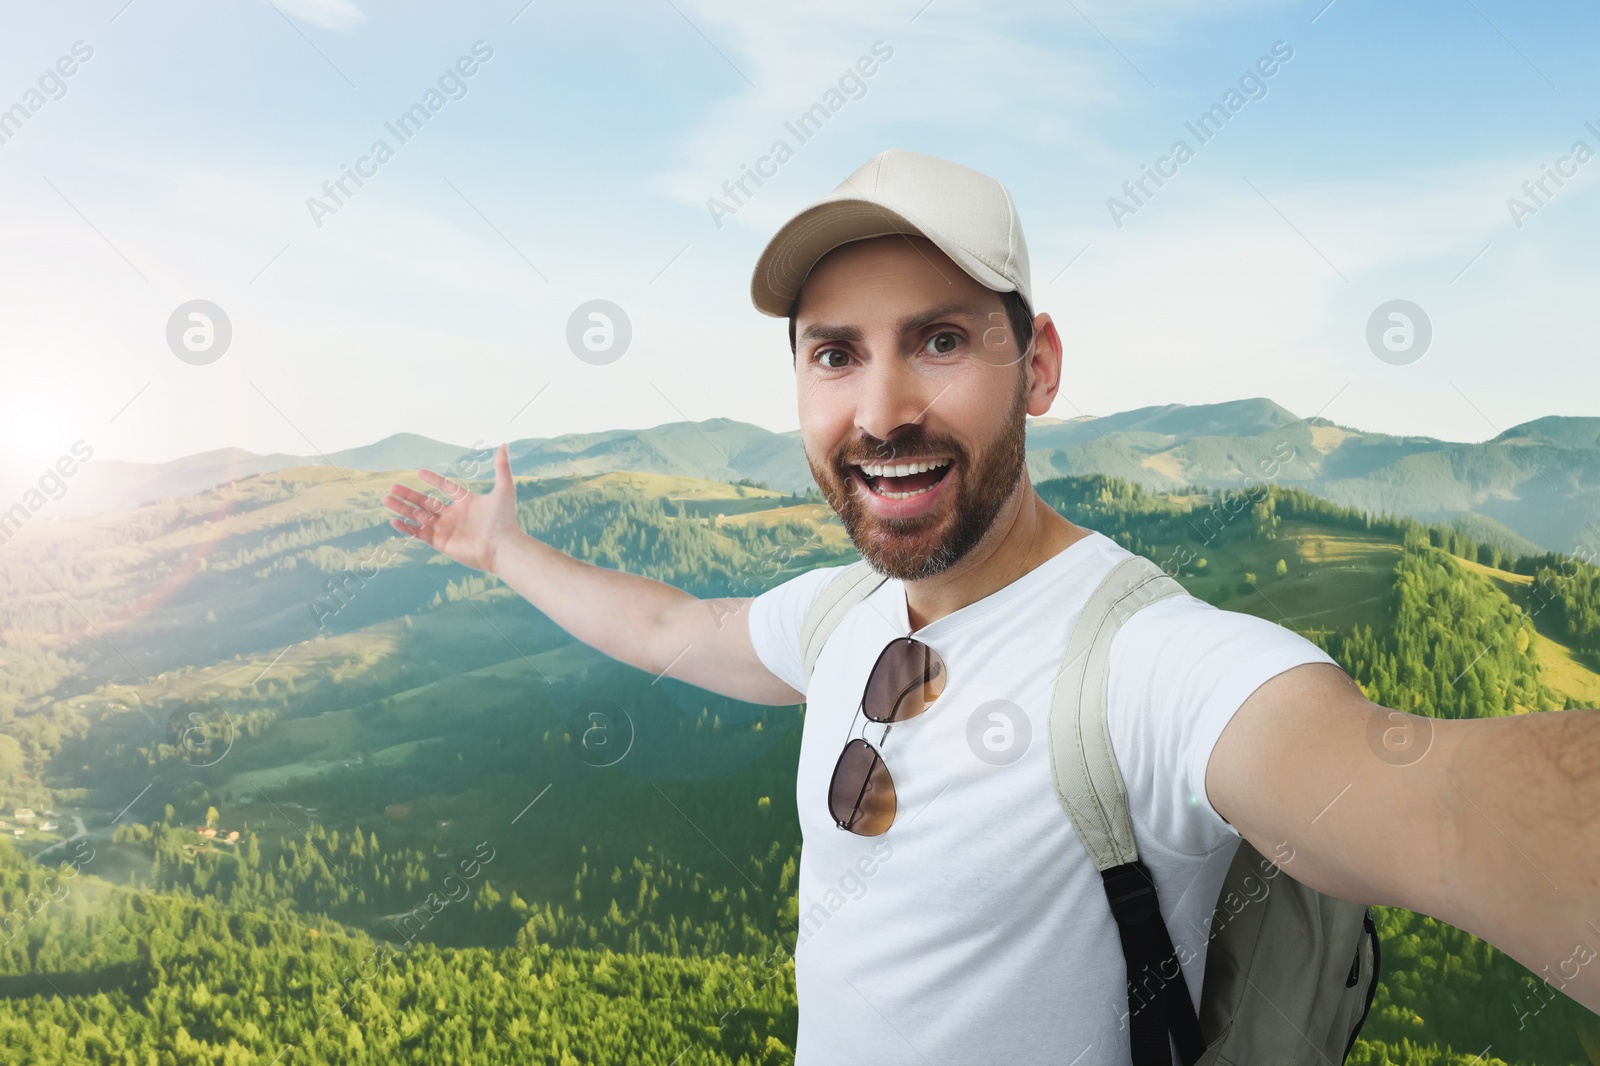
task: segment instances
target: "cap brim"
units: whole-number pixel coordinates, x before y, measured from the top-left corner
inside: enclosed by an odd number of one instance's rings
[[[763,250],[752,275],[751,298],[758,311],[773,317],[788,317],[805,280],[816,263],[832,249],[852,241],[894,234],[918,235],[927,238],[976,281],[998,292],[1013,291],[1016,285],[964,249],[935,232],[929,232],[899,212],[878,203],[860,198],[839,198],[818,203],[796,215],[778,231]]]

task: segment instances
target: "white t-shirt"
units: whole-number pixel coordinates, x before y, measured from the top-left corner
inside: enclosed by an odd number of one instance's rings
[[[808,692],[802,681],[799,635],[807,609],[839,567],[812,570],[756,597],[747,615],[755,650],[773,674],[807,697],[796,790],[803,841],[798,883],[800,919],[795,959],[799,1012],[796,1066],[965,1066],[969,1064],[1079,1066],[1130,1063],[1124,959],[1102,881],[1057,797],[1048,754],[1047,711],[1071,627],[1097,583],[1130,552],[1093,531],[1008,586],[912,633],[901,581],[890,579],[843,619],[817,660]],[[1111,645],[1108,716],[1113,748],[1128,789],[1139,856],[1151,871],[1191,996],[1198,1009],[1209,924],[1224,875],[1242,838],[1212,807],[1204,789],[1206,764],[1217,738],[1237,708],[1265,681],[1296,664],[1335,661],[1302,636],[1267,620],[1219,609],[1184,592],[1145,606],[1126,622]],[[910,634],[939,651],[947,667],[947,688],[925,713],[885,730],[857,713],[867,675],[884,645]],[[894,823],[878,838],[839,830],[827,809],[827,791],[837,757],[851,735],[866,737],[881,753],[899,799]]]

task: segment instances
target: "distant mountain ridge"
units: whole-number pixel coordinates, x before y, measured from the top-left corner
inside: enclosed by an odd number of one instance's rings
[[[1164,404],[1101,416],[1029,420],[1028,467],[1034,482],[1065,475],[1098,473],[1129,480],[1154,493],[1194,487],[1247,489],[1266,479],[1373,512],[1407,514],[1426,521],[1457,521],[1479,538],[1501,541],[1509,550],[1573,550],[1588,525],[1600,522],[1600,417],[1547,416],[1507,429],[1489,441],[1460,443],[1425,437],[1370,433],[1320,417],[1301,418],[1266,397],[1199,405]],[[628,471],[734,482],[749,479],[792,494],[814,487],[798,431],[777,433],[730,418],[516,440],[509,445],[513,473],[542,478]],[[49,513],[62,516],[111,512],[292,466],[329,466],[352,471],[473,470],[489,475],[481,461],[473,468],[469,449],[416,434],[398,433],[368,445],[317,456],[251,453],[235,448],[218,449],[155,465],[96,459],[84,465],[65,498],[51,503]]]
[[[447,468],[468,450],[413,433],[397,433],[374,443],[319,456],[278,453],[259,455],[234,447],[211,450],[160,463],[142,463],[96,457],[84,464],[72,478],[63,498],[51,501],[43,511],[45,516],[69,517],[125,511],[164,498],[185,496],[233,481],[297,466],[330,466],[352,470],[414,470],[425,467]],[[9,486],[2,508],[18,496],[22,487]]]

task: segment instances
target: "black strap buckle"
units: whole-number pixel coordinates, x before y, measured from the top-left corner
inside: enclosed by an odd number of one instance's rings
[[[1119,925],[1140,924],[1154,918],[1159,918],[1159,907],[1153,879],[1142,861],[1137,860],[1101,871],[1109,903],[1114,916]]]

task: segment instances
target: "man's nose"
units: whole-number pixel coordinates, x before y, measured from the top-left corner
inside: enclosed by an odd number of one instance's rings
[[[929,383],[896,354],[871,359],[864,374],[859,377],[860,389],[856,404],[856,427],[864,433],[880,440],[888,440],[901,426],[922,422],[932,399],[928,392]]]

